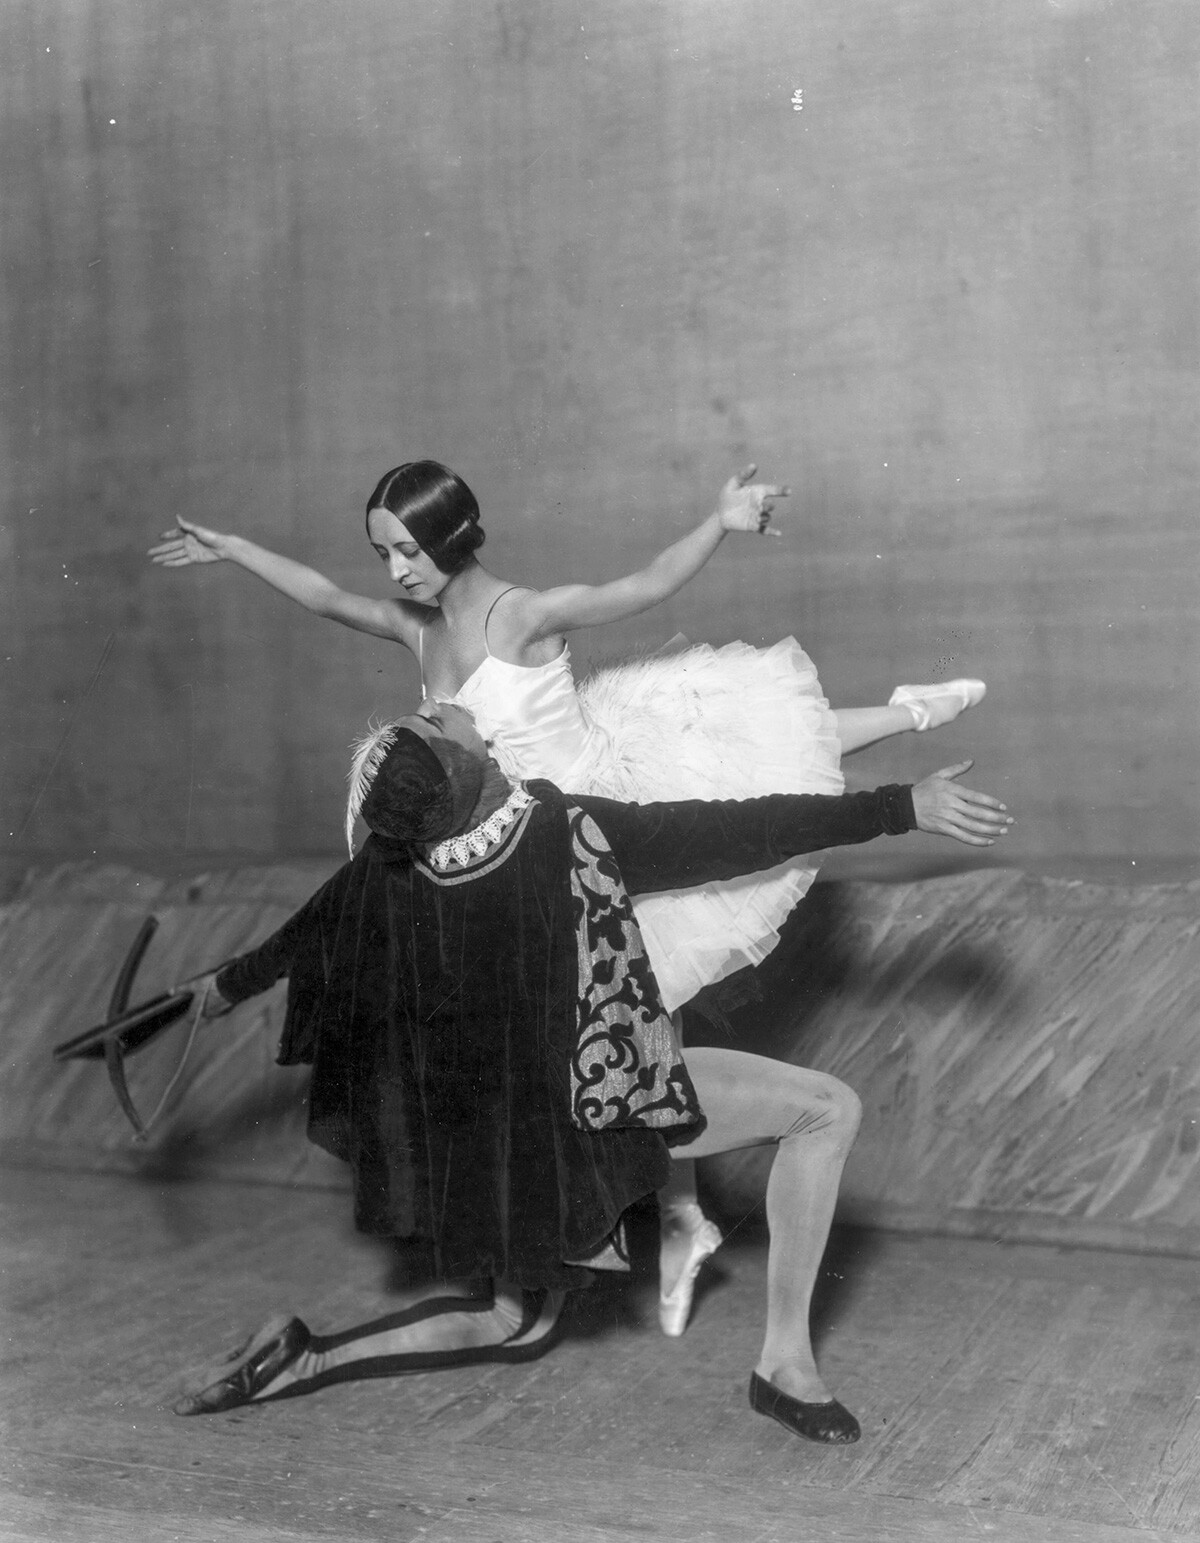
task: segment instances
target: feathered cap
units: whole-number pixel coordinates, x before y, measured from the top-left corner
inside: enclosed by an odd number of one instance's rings
[[[398,723],[384,723],[354,744],[349,780],[346,831],[348,849],[353,857],[353,828],[359,814],[372,831],[386,839],[407,844],[430,844],[460,832],[478,800],[483,780],[483,764],[465,752],[453,758],[453,776],[437,752],[424,738]]]

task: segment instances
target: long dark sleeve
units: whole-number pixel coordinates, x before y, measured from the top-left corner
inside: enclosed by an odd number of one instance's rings
[[[835,846],[861,843],[885,834],[899,834],[917,828],[909,785],[888,785],[872,791],[838,796],[782,794],[740,801],[689,801],[631,804],[583,796],[572,799],[596,820],[612,849],[629,893],[689,887],[774,867],[789,858]]]
[[[319,896],[314,896],[263,943],[235,959],[218,973],[216,980],[217,991],[229,1002],[235,1004],[267,990],[280,979],[291,974],[297,960],[303,939],[310,934],[312,915]]]

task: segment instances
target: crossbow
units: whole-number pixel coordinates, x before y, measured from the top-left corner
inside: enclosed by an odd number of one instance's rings
[[[54,1047],[54,1059],[103,1059],[120,1106],[133,1127],[136,1140],[143,1142],[180,1076],[191,1049],[204,1007],[204,995],[198,983],[203,975],[153,997],[131,1008],[128,1004],[137,972],[160,922],[154,915],[147,916],[125,957],[114,984],[105,1021]],[[145,1048],[187,1014],[200,991],[190,1035],[170,1081],[152,1114],[144,1122],[135,1106],[127,1084],[125,1062],[130,1055]]]

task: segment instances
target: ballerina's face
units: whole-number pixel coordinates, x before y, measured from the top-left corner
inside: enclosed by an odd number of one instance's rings
[[[377,508],[370,512],[367,522],[369,539],[378,556],[387,566],[392,581],[402,587],[406,599],[432,605],[451,577],[440,570],[426,552],[412,537],[403,522],[387,509]]]
[[[418,712],[396,720],[402,726],[411,730],[428,742],[438,739],[448,740],[480,759],[486,759],[488,752],[487,745],[476,729],[473,717],[467,710],[453,703],[426,698]]]

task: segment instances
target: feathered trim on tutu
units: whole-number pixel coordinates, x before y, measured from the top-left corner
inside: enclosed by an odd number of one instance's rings
[[[348,776],[348,798],[345,825],[346,840],[350,857],[354,856],[353,836],[355,823],[360,814],[365,799],[385,757],[395,740],[399,725],[393,722],[384,722],[369,726],[369,732],[352,743],[352,761]]]
[[[698,645],[601,668],[580,685],[579,694],[605,748],[588,769],[585,791],[621,800],[750,798],[779,792],[836,795],[843,790],[836,719],[821,689],[815,665],[793,637],[764,650],[737,641],[719,648]],[[778,940],[778,927],[817,876],[820,853],[769,870],[698,888],[634,896],[635,908],[664,1002],[672,1010],[705,986],[766,957]]]
[[[606,750],[588,768],[585,787],[572,789],[625,800],[745,798],[780,792],[840,793],[843,788],[836,720],[823,693],[814,664],[793,637],[763,650],[737,641],[719,648],[701,644],[601,667],[581,683],[578,694],[592,723],[602,732]]]

